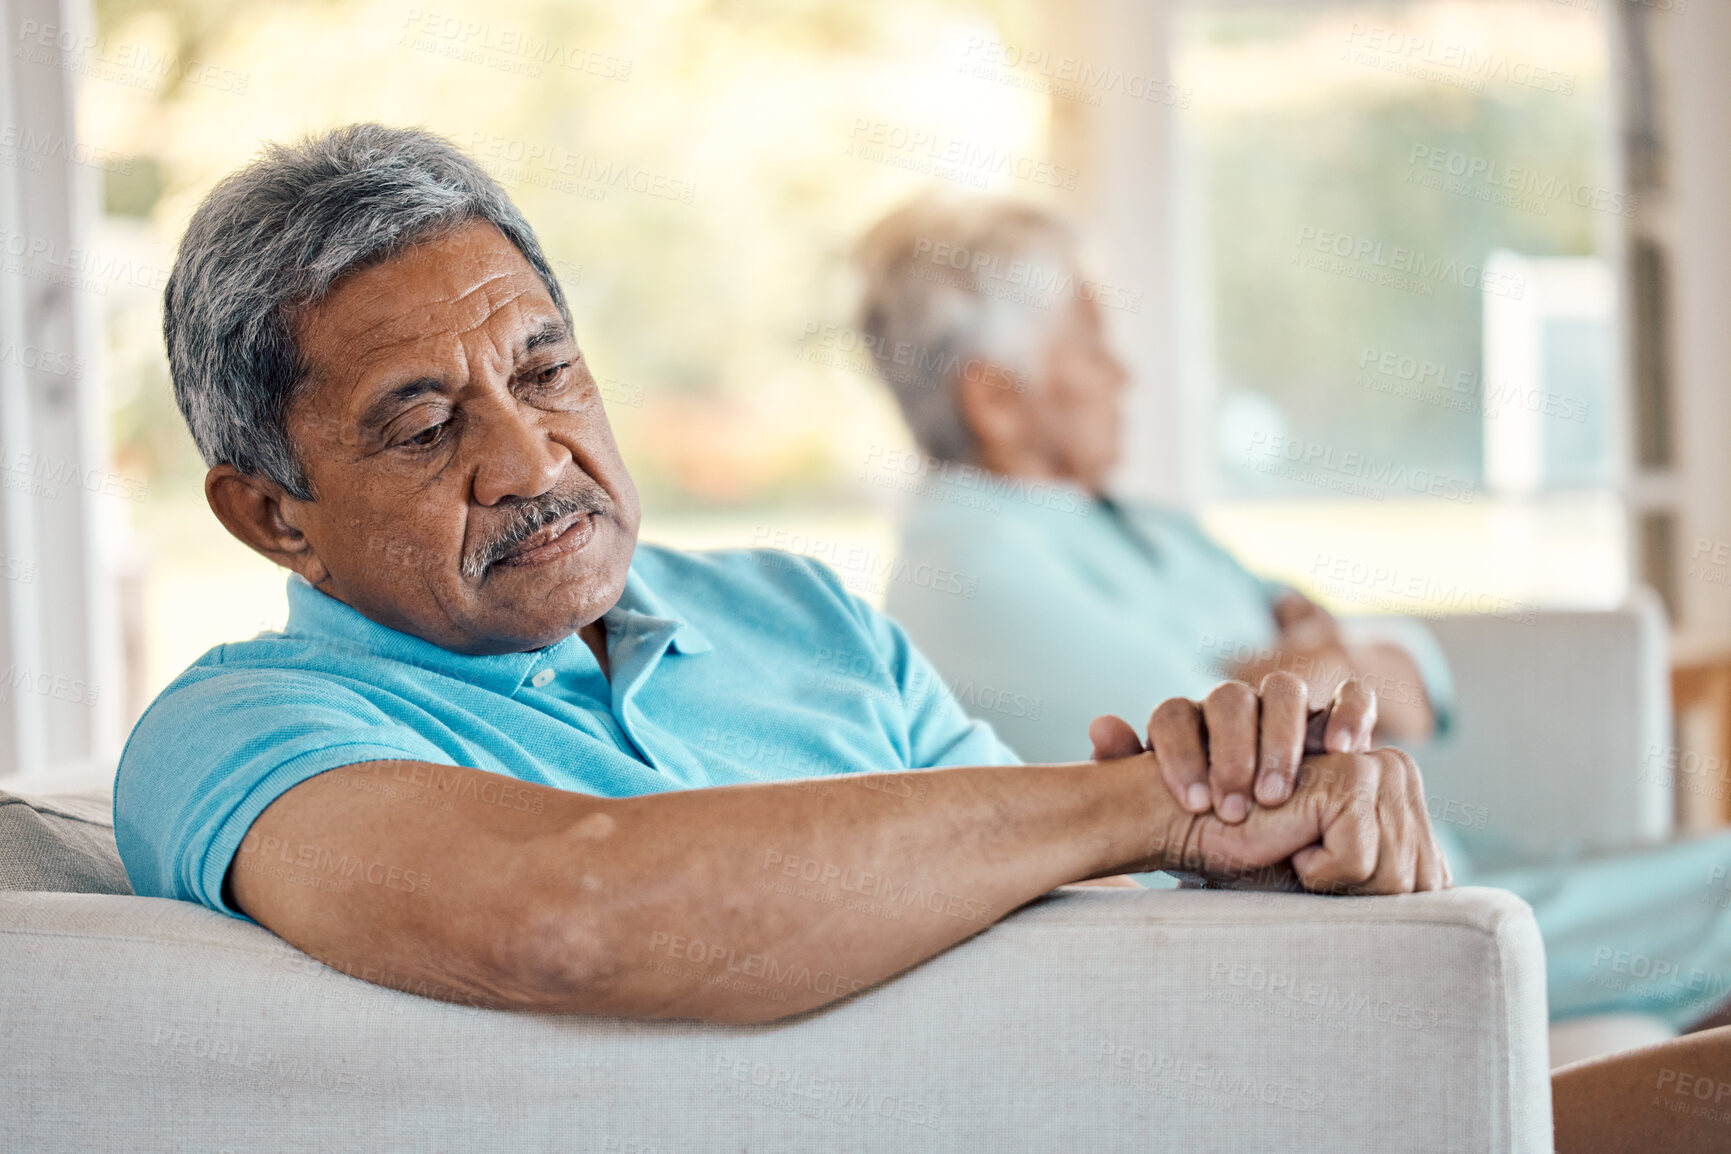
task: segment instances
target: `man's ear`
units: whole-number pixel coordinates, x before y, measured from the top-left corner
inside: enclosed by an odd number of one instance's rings
[[[230,464],[219,464],[208,471],[205,482],[207,502],[218,519],[233,536],[273,562],[294,571],[316,587],[328,578],[328,572],[299,525],[299,502],[274,481],[241,473]]]
[[[1026,437],[1025,424],[1029,417],[1027,398],[1029,383],[1026,377],[992,362],[972,361],[961,371],[956,387],[961,415],[987,457],[1020,450]]]

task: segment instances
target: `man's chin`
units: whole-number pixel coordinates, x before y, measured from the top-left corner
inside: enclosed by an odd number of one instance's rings
[[[445,646],[467,653],[495,653],[531,650],[554,644],[601,617],[616,604],[623,592],[629,561],[620,566],[588,564],[573,572],[564,567],[494,568],[473,591],[474,602],[464,644]]]

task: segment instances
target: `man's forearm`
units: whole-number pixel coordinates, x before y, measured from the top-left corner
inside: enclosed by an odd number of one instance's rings
[[[784,1016],[863,989],[962,941],[1058,884],[1160,865],[1189,820],[1169,802],[1150,757],[1081,765],[967,768],[714,789],[648,796],[599,805],[539,848],[552,869],[548,880],[588,940],[609,942],[606,980],[595,983],[583,959],[570,971],[559,963],[560,938],[552,936],[546,970],[573,980],[551,982],[546,1009],[746,1021]],[[611,824],[602,838],[594,813],[604,813]]]
[[[1066,882],[1167,865],[1194,822],[1170,800],[1151,755],[1074,765],[959,768],[681,791],[609,800],[509,780],[511,805],[498,803],[501,777],[477,770],[399,762],[370,763],[322,774],[287,791],[258,818],[229,871],[235,900],[248,914],[308,953],[357,976],[483,1005],[633,1016],[756,1022],[812,1008],[880,981],[978,932],[1025,902]],[[381,886],[325,881],[318,862],[381,862]],[[424,782],[426,796],[372,786],[404,774]],[[390,877],[415,879],[414,887],[390,886]]]

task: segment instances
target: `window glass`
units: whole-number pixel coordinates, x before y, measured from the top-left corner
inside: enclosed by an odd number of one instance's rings
[[[1174,72],[1196,95],[1178,119],[1180,366],[1189,430],[1185,473],[1209,524],[1249,561],[1349,610],[1463,609],[1485,595],[1575,605],[1618,600],[1626,588],[1622,510],[1616,498],[1623,432],[1611,260],[1635,203],[1618,186],[1606,89],[1607,38],[1602,13],[1546,0],[1413,0],[1403,3],[1195,3],[1177,9]],[[1510,548],[1519,528],[1533,534],[1532,547]]]

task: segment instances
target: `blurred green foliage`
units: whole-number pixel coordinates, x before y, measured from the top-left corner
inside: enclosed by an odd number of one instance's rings
[[[121,219],[105,222],[113,237],[132,236],[166,266],[181,226],[203,192],[268,142],[359,119],[425,125],[471,151],[506,185],[538,231],[569,292],[583,345],[608,396],[615,429],[648,507],[755,506],[793,501],[862,502],[856,477],[866,444],[904,437],[889,401],[869,375],[800,355],[812,325],[851,323],[850,250],[860,232],[927,182],[918,173],[845,155],[849,136],[863,117],[934,126],[947,133],[1044,149],[1044,102],[1014,88],[955,77],[955,51],[966,36],[1026,35],[1030,0],[668,0],[417,5],[376,0],[282,3],[259,0],[97,0],[101,33],[115,42],[141,41],[224,70],[233,84],[198,84],[172,73],[153,89],[84,80],[85,123],[93,140],[137,154],[161,179],[140,236]],[[109,300],[116,457],[167,492],[190,492],[203,472],[172,404],[160,348],[160,290]],[[580,176],[628,172],[621,184]]]
[[[1471,480],[1481,475],[1481,416],[1369,390],[1355,383],[1365,349],[1390,350],[1474,374],[1481,370],[1483,291],[1439,280],[1429,297],[1302,266],[1294,257],[1320,255],[1300,238],[1329,232],[1375,243],[1386,261],[1398,246],[1476,269],[1499,247],[1530,256],[1580,256],[1603,252],[1615,216],[1562,199],[1523,197],[1513,206],[1490,199],[1498,191],[1484,178],[1466,181],[1476,195],[1427,187],[1418,178],[1451,178],[1427,167],[1431,155],[1458,154],[1567,186],[1607,189],[1608,116],[1603,40],[1581,12],[1552,4],[1505,0],[1500,3],[1189,6],[1178,25],[1178,69],[1198,96],[1183,125],[1190,219],[1204,232],[1195,249],[1206,261],[1184,270],[1200,283],[1212,330],[1210,356],[1219,400],[1253,392],[1279,406],[1287,435]],[[1279,483],[1254,472],[1232,470],[1227,459],[1215,481],[1236,495],[1282,490]],[[1532,76],[1535,67],[1568,74],[1574,91],[1566,93],[1506,79]],[[1462,83],[1475,79],[1466,51],[1490,61],[1480,92]],[[1408,60],[1431,69],[1428,77],[1389,74]],[[1426,27],[1415,18],[1427,8],[1450,21]],[[1412,53],[1397,36],[1430,39]]]

